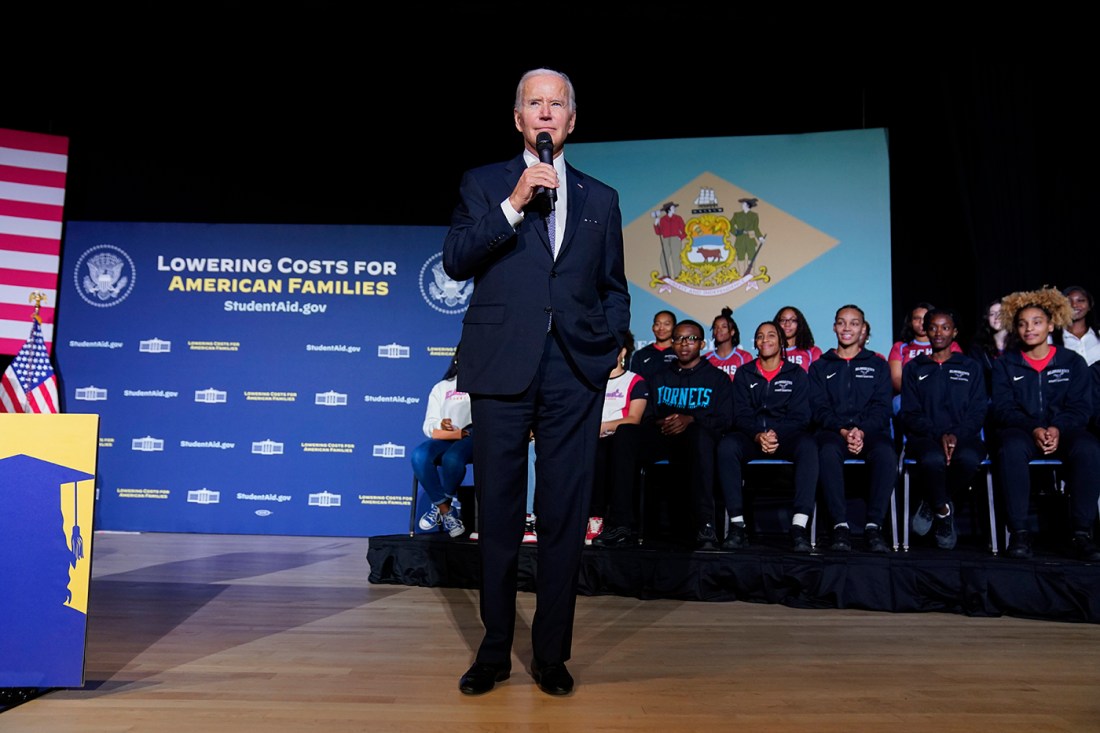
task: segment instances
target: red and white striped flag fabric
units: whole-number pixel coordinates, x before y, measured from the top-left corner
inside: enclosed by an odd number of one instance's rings
[[[0,379],[0,412],[15,413],[59,413],[57,381],[43,338],[41,325],[37,319],[33,319],[31,333]]]
[[[16,354],[23,345],[27,320],[34,308],[30,300],[31,293],[40,292],[46,296],[40,311],[43,337],[48,349],[52,346],[53,328],[57,291],[69,141],[67,137],[0,129],[0,354]]]

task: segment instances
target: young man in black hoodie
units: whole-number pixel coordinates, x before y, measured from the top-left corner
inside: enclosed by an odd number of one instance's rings
[[[1070,549],[1075,557],[1091,562],[1100,561],[1100,552],[1092,540],[1092,528],[1097,518],[1097,502],[1100,491],[1100,442],[1087,428],[1092,412],[1092,375],[1084,358],[1067,348],[1053,346],[1047,341],[1055,327],[1070,324],[1072,316],[1068,299],[1052,287],[1037,291],[1019,292],[1007,296],[1002,303],[1002,317],[1009,326],[1009,337],[1004,356],[994,362],[992,407],[999,440],[998,463],[1010,537],[1006,555],[1022,560],[1033,556],[1027,525],[1030,495],[1029,461],[1046,457],[1059,458],[1065,463],[1068,487],[1071,495],[1071,526]]]
[[[695,321],[685,319],[675,327],[672,340],[677,360],[655,372],[649,380],[650,396],[642,423],[637,425],[621,424],[611,438],[615,441],[614,478],[611,490],[610,505],[603,532],[592,541],[594,546],[615,547],[633,543],[635,535],[635,483],[640,463],[668,458],[692,493],[697,531],[694,542],[698,549],[716,549],[714,487],[715,447],[721,434],[728,429],[732,413],[731,398],[732,388],[728,375],[700,357],[705,335],[703,327]]]
[[[844,479],[844,461],[851,458],[864,459],[870,470],[870,495],[867,506],[864,542],[871,552],[887,552],[889,548],[883,537],[882,528],[897,475],[897,459],[891,435],[892,398],[892,382],[888,363],[860,345],[865,315],[859,306],[847,304],[836,311],[833,330],[837,338],[837,347],[827,352],[810,367],[811,403],[819,455],[820,486],[834,525],[830,550],[849,551],[851,547]]]
[[[982,366],[975,359],[953,350],[957,332],[954,312],[934,307],[924,314],[924,329],[932,349],[931,354],[919,354],[903,367],[901,402],[898,420],[906,437],[905,454],[916,461],[915,473],[924,496],[911,523],[914,533],[924,536],[932,529],[938,548],[953,549],[957,540],[951,495],[966,488],[973,479],[986,452],[981,430],[989,407]]]
[[[809,432],[810,414],[808,377],[802,367],[786,359],[784,338],[779,323],[768,321],[758,326],[753,339],[758,357],[736,371],[733,381],[734,398],[733,430],[722,437],[718,447],[718,475],[730,521],[729,530],[722,546],[723,550],[738,550],[749,546],[743,511],[742,483],[744,466],[749,460],[768,459],[793,461],[795,493],[791,531],[792,549],[797,552],[811,552],[807,526],[814,503],[818,474],[818,463],[814,441]]]

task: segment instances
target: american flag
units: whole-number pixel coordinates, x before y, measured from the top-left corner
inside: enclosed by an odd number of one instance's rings
[[[43,336],[48,350],[52,341],[59,266],[69,138],[43,134],[0,129],[0,354],[16,354],[22,345],[26,319],[30,310],[29,297],[32,292],[45,293],[47,307],[43,306],[39,312],[44,323]]]
[[[59,413],[57,382],[44,341],[41,322],[34,318],[30,335],[0,379],[0,412],[17,413]]]

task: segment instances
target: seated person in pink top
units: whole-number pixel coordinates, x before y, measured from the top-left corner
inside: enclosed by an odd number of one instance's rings
[[[740,348],[740,334],[738,326],[732,315],[732,310],[725,306],[719,315],[714,318],[711,329],[712,337],[712,350],[703,355],[712,364],[727,373],[732,382],[738,368],[754,359],[750,352]]]
[[[804,371],[808,372],[811,364],[819,359],[822,354],[821,349],[815,345],[813,334],[802,312],[794,306],[785,306],[776,313],[774,321],[780,326],[784,340],[785,351],[787,360],[801,367]]]

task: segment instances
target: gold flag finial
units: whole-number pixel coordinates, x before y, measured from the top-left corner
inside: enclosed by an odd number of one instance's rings
[[[39,292],[30,292],[29,301],[34,303],[34,310],[33,317],[37,322],[41,324],[40,308],[43,301],[45,301],[47,297],[45,293]]]

